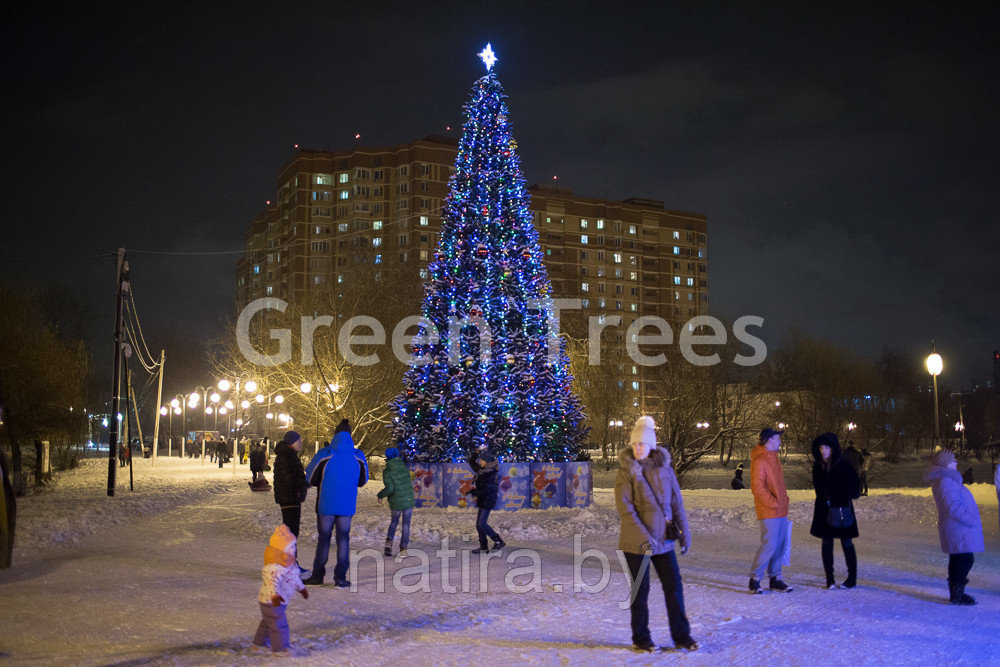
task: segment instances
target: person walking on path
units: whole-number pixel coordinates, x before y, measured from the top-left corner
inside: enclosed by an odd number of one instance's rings
[[[938,528],[940,545],[943,552],[949,554],[948,581],[951,605],[969,606],[977,604],[975,598],[965,593],[969,573],[974,563],[974,553],[985,551],[981,519],[975,499],[970,490],[964,487],[953,451],[942,449],[934,454],[931,464],[923,478],[930,483],[938,514]]]
[[[745,489],[745,483],[743,479],[744,465],[741,461],[735,470],[733,479],[731,481],[731,486],[733,490],[740,490]]]
[[[468,462],[475,476],[470,491],[476,498],[477,511],[476,528],[480,546],[470,552],[474,554],[486,553],[498,551],[504,548],[505,542],[488,523],[490,513],[495,507],[498,500],[499,490],[499,462],[494,454],[483,449],[469,456]],[[493,540],[492,549],[488,545],[488,538]]]
[[[317,500],[317,545],[311,576],[304,581],[308,585],[322,585],[325,574],[332,535],[336,531],[337,562],[334,571],[334,582],[337,587],[344,588],[351,586],[347,578],[349,566],[349,545],[351,521],[357,507],[357,489],[368,482],[368,465],[364,453],[354,447],[349,421],[344,418],[336,428],[330,446],[319,449],[306,468],[306,477],[310,484],[318,487]]]
[[[10,467],[5,452],[0,447],[0,569],[5,569],[11,567],[12,561],[12,554],[16,524],[16,499],[10,474]]]
[[[289,655],[290,649],[289,628],[286,615],[288,602],[294,593],[299,592],[306,600],[310,596],[295,567],[296,539],[286,525],[280,525],[274,531],[265,550],[262,583],[258,596],[261,618],[252,641],[255,650],[264,651],[269,641],[272,653],[283,657]]]
[[[643,416],[638,419],[631,432],[630,447],[623,448],[618,455],[619,467],[615,484],[616,507],[620,518],[619,548],[624,554],[630,573],[630,609],[633,650],[651,652],[656,648],[649,630],[648,596],[650,585],[650,568],[655,569],[664,594],[671,636],[677,649],[695,650],[699,647],[690,634],[690,625],[685,612],[681,577],[674,548],[679,544],[682,555],[687,553],[691,545],[690,529],[677,478],[671,465],[669,450],[657,447],[653,417]]]
[[[810,534],[822,540],[821,555],[826,581],[824,589],[838,588],[834,576],[834,539],[840,540],[848,572],[847,578],[843,583],[844,588],[855,588],[857,580],[857,555],[852,540],[859,536],[853,500],[860,496],[860,480],[853,466],[841,453],[839,441],[834,433],[828,432],[817,437],[812,444],[813,465],[812,478],[816,496]]]
[[[222,439],[215,444],[218,462],[218,467],[221,469],[224,465],[227,447],[227,443]]]
[[[408,547],[412,512],[415,505],[414,492],[409,470],[400,457],[398,448],[390,447],[385,451],[386,463],[383,473],[383,480],[384,488],[377,495],[379,504],[384,499],[388,498],[391,517],[383,553],[387,557],[392,556],[392,547],[397,526],[402,518],[399,555],[404,555]]]
[[[751,593],[762,593],[760,581],[766,573],[770,578],[769,589],[788,593],[793,589],[781,579],[782,559],[789,546],[790,530],[788,515],[789,499],[785,485],[782,467],[777,454],[781,444],[780,437],[784,431],[765,428],[760,432],[758,445],[751,451],[751,487],[757,517],[761,524],[761,543],[755,555],[748,586]]]

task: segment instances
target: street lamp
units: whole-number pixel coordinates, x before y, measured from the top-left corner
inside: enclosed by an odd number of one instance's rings
[[[943,360],[941,356],[935,352],[932,343],[932,353],[926,359],[925,363],[927,370],[932,377],[933,381],[934,413],[934,421],[935,425],[934,436],[934,443],[939,442],[940,436],[939,424],[938,403],[937,375],[940,375],[943,369]]]

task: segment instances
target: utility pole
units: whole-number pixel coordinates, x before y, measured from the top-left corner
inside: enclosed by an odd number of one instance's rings
[[[123,353],[123,310],[124,296],[129,288],[127,277],[128,267],[125,257],[125,248],[119,248],[117,252],[117,267],[116,271],[117,299],[114,338],[114,351],[112,384],[113,390],[109,436],[109,463],[107,487],[107,495],[112,498],[115,492],[116,460],[118,445],[120,424],[118,420],[120,392],[121,357]]]
[[[154,427],[152,457],[152,465],[155,465],[157,459],[158,441],[161,417],[159,412],[162,399],[162,390],[165,355],[165,351],[161,349],[161,357],[159,365],[159,371],[158,390],[156,404],[156,419]]]
[[[129,419],[130,413],[135,422],[136,428],[140,441],[140,454],[142,450],[142,439],[137,410],[137,405],[134,399],[132,388],[132,378],[131,369],[126,369],[126,385],[125,398],[126,402],[125,411],[125,417],[126,431],[128,435],[126,441],[126,450],[128,458],[130,491],[134,491],[132,436]]]

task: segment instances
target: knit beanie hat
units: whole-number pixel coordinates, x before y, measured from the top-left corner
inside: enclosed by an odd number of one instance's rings
[[[478,458],[488,463],[492,463],[496,461],[496,456],[492,452],[488,451],[483,451],[478,454]]]
[[[335,429],[334,433],[345,432],[350,433],[351,429],[349,421],[347,419],[343,419],[338,425]]]
[[[283,437],[284,442],[290,445],[301,439],[300,434],[295,431],[291,430],[285,433]]]
[[[956,460],[953,451],[946,449],[941,449],[934,454],[932,461],[934,466],[946,467]]]
[[[296,541],[295,537],[286,524],[281,524],[276,528],[269,541],[269,546],[282,551],[289,552],[294,551]]]
[[[657,443],[655,431],[655,424],[652,416],[644,415],[637,420],[630,433],[630,443],[642,442],[648,445],[651,450],[657,448]]]
[[[399,457],[399,450],[394,447],[389,447],[385,452],[385,456],[387,460],[394,458]]]

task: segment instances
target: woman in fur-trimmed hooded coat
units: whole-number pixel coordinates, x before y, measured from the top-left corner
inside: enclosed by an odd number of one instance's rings
[[[860,536],[852,499],[859,498],[861,488],[860,479],[853,465],[842,454],[839,441],[834,433],[828,432],[816,437],[812,444],[813,465],[812,478],[816,496],[810,534],[822,540],[821,554],[826,580],[825,588],[835,588],[834,571],[833,540],[840,539],[848,571],[843,587],[850,588],[856,587],[857,573],[857,555],[852,540]],[[850,525],[838,528],[830,525],[828,519],[831,508],[848,508],[853,519]]]

